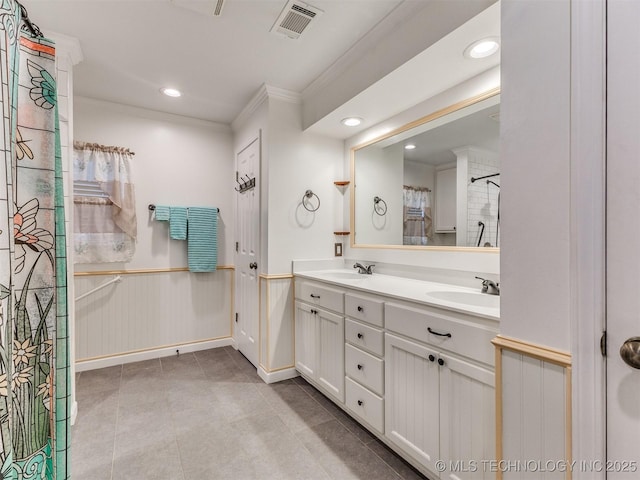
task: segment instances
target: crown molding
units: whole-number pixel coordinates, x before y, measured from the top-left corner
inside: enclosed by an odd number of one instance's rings
[[[233,130],[238,129],[266,100],[271,99],[283,101],[296,104],[300,104],[302,101],[302,97],[299,93],[284,89],[265,84],[263,84],[233,121],[231,124]]]
[[[55,42],[56,52],[60,52],[68,55],[71,61],[72,65],[77,65],[84,60],[83,53],[78,39],[74,37],[69,36],[55,32],[47,32],[47,38]]]

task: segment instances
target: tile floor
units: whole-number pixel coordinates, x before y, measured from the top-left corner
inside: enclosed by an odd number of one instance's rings
[[[270,385],[264,384],[251,364],[231,347],[221,348],[80,373],[77,378],[78,419],[72,430],[72,475],[75,480],[165,479],[186,480],[232,479],[237,480],[313,480],[317,479],[416,480],[425,478],[301,378]]]

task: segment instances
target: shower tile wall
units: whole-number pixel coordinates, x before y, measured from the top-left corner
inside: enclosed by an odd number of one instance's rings
[[[477,222],[481,221],[486,225],[482,239],[481,246],[488,242],[493,247],[497,246],[496,238],[497,230],[498,200],[499,189],[495,185],[487,184],[485,179],[473,183],[469,182],[472,177],[479,177],[500,172],[499,157],[497,153],[477,148],[469,150],[468,165],[468,210],[467,245],[477,245],[480,228]],[[490,179],[500,185],[500,176]]]

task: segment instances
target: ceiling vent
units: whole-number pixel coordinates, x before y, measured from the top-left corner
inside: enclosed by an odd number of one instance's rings
[[[278,18],[271,29],[271,32],[279,33],[293,39],[299,38],[303,32],[307,29],[310,23],[319,15],[324,12],[306,3],[296,0],[290,0],[285,6]]]
[[[181,7],[207,15],[212,15],[215,17],[221,16],[222,10],[226,0],[208,0],[204,1],[184,0],[171,0],[175,5]]]

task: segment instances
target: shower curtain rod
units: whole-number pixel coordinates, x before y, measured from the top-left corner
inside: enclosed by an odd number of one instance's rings
[[[471,179],[471,183],[473,183],[478,180],[494,177],[500,175],[500,173],[495,173],[497,174],[493,174],[480,177],[474,178],[473,176]]]
[[[38,26],[32,23],[30,19],[27,11],[25,7],[20,2],[16,0],[16,3],[19,7],[21,11],[21,20],[25,23],[27,27],[35,37],[43,37],[42,33]]]

